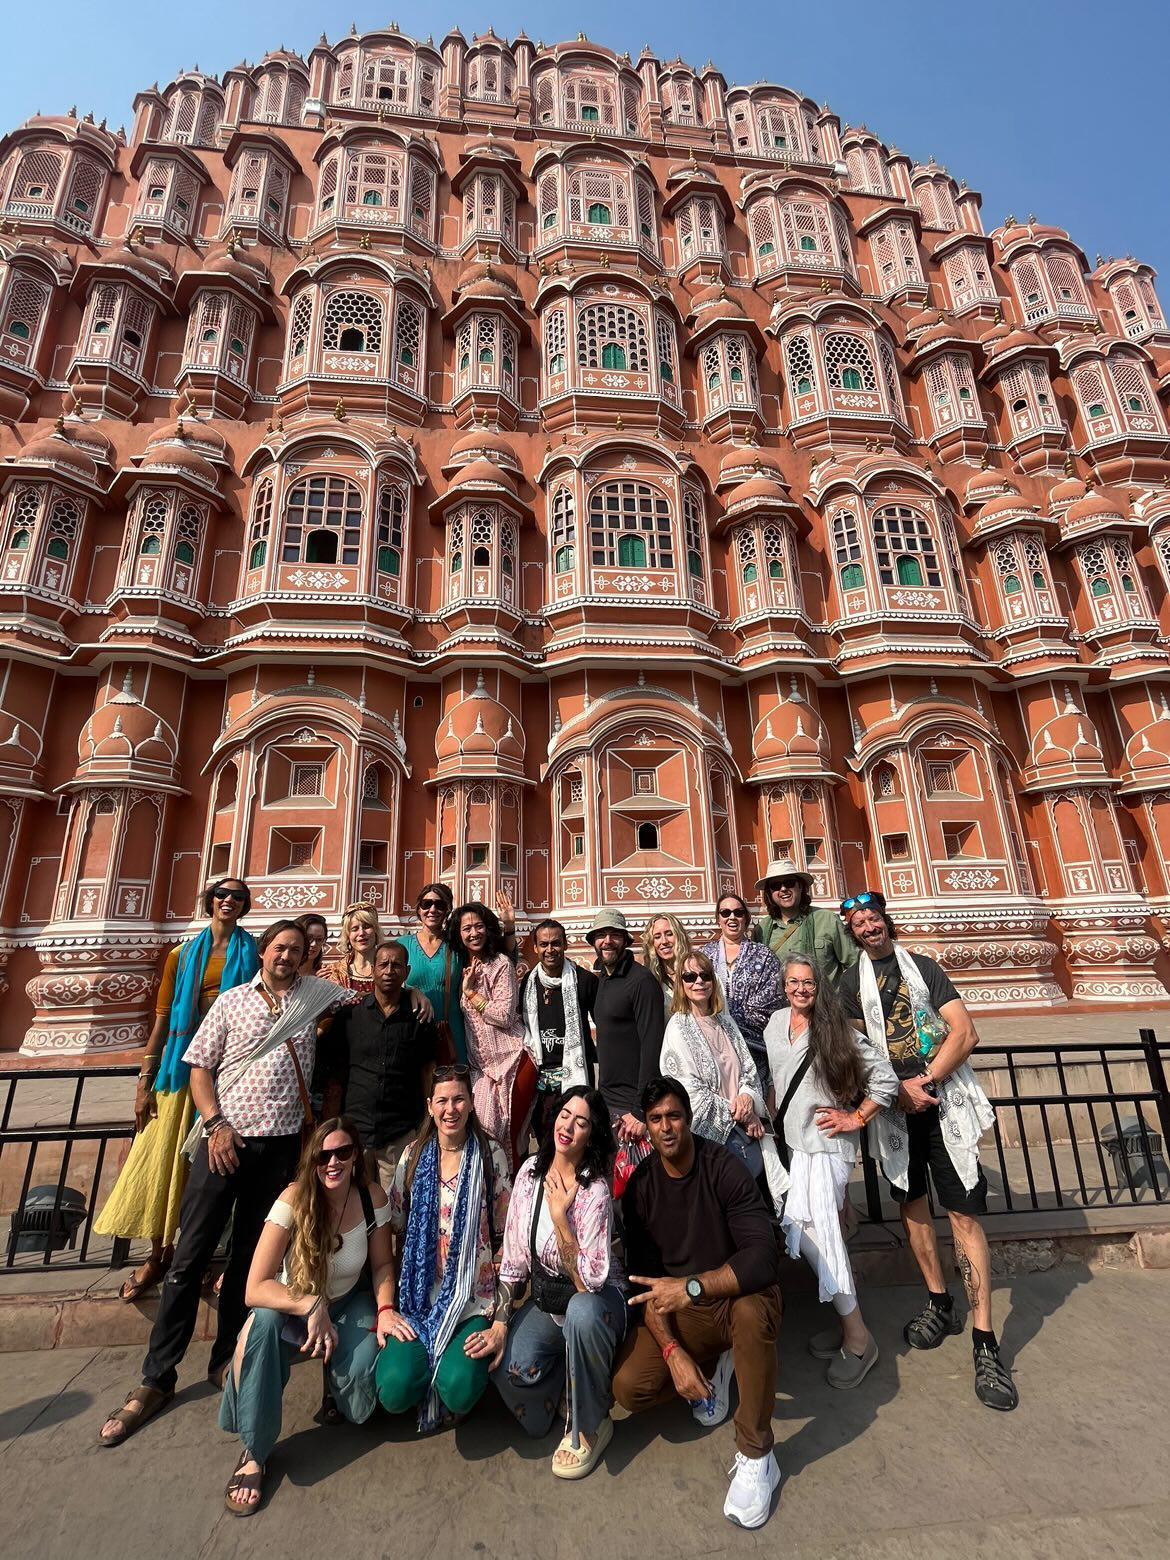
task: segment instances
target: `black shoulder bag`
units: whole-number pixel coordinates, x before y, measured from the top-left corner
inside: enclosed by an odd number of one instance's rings
[[[811,1063],[811,1054],[806,1051],[790,1080],[783,1098],[773,1118],[777,1151],[786,1172],[790,1167],[790,1150],[785,1137],[784,1124],[786,1113]]]
[[[565,1315],[570,1301],[578,1291],[572,1279],[564,1275],[550,1276],[541,1263],[537,1248],[537,1229],[544,1196],[543,1178],[538,1178],[530,1229],[530,1284],[533,1302],[543,1312],[556,1316]]]

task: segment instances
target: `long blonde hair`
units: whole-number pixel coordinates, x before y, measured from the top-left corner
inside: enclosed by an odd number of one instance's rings
[[[333,1216],[325,1189],[317,1173],[317,1157],[327,1137],[336,1132],[344,1133],[354,1145],[351,1186],[355,1188],[368,1186],[366,1163],[358,1130],[348,1116],[328,1118],[317,1127],[302,1154],[295,1181],[292,1202],[291,1238],[285,1262],[286,1280],[290,1293],[296,1297],[326,1294],[330,1258],[341,1246],[341,1234],[333,1228]]]
[[[674,914],[662,913],[652,917],[643,928],[640,939],[644,963],[663,987],[677,987],[677,976],[682,960],[692,951],[689,935],[679,920]],[[653,944],[652,930],[661,920],[668,923],[675,937],[676,953],[674,967],[668,971]]]
[[[348,962],[353,952],[349,940],[349,924],[352,920],[372,927],[376,946],[380,933],[377,911],[369,904],[358,902],[348,906],[342,916],[338,947],[342,959]]]
[[[715,1017],[724,1010],[725,1005],[721,984],[715,972],[713,963],[702,950],[694,949],[678,960],[676,981],[671,1009],[672,1015],[690,1015],[692,1008],[681,976],[687,963],[696,966],[700,973],[708,975],[711,981],[711,991],[709,1015]]]

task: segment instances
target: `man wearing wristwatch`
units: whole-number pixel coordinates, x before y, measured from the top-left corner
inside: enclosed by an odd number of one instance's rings
[[[771,1421],[776,1379],[776,1340],[780,1321],[779,1256],[766,1204],[745,1165],[722,1145],[691,1133],[692,1108],[686,1089],[676,1078],[660,1077],[648,1083],[640,1100],[653,1152],[631,1176],[622,1201],[630,1281],[639,1288],[629,1302],[635,1321],[619,1354],[613,1384],[614,1398],[632,1413],[679,1396],[691,1404],[698,1423],[714,1426],[727,1416],[731,1375],[736,1377],[739,1401],[735,1417],[736,1460],[723,1514],[738,1525],[754,1529],[767,1521],[782,1476],[774,1456]]]

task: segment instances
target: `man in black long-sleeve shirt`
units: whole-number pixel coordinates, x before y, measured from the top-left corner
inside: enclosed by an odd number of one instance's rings
[[[594,967],[598,980],[593,1011],[598,1067],[598,1086],[608,1108],[617,1137],[624,1142],[644,1140],[646,1133],[640,1105],[641,1090],[658,1074],[665,1027],[665,1010],[661,988],[651,972],[634,960],[629,930],[622,912],[607,911],[600,914],[585,935],[598,957]]]
[[[714,1425],[727,1416],[731,1374],[737,1379],[739,1403],[735,1418],[736,1466],[723,1513],[740,1526],[754,1528],[766,1522],[781,1475],[773,1453],[772,1413],[776,1378],[776,1340],[780,1321],[779,1256],[766,1206],[747,1168],[721,1145],[691,1134],[691,1103],[682,1083],[661,1076],[649,1084],[640,1100],[654,1153],[633,1174],[622,1200],[629,1277],[640,1289],[629,1302],[641,1315],[619,1353],[613,1384],[614,1397],[631,1413],[679,1396],[690,1402],[699,1424]]]

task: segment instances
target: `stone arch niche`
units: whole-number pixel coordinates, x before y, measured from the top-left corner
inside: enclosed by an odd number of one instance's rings
[[[984,710],[978,688],[956,680],[943,691],[932,681],[930,693],[903,706],[887,689],[865,691],[854,702],[856,749],[850,764],[859,774],[870,831],[874,878],[881,883],[904,938],[938,959],[968,1001],[981,1005],[1052,1004],[1065,1000],[1051,968],[1057,949],[1045,936],[1048,914],[1037,893],[1025,847],[1025,831],[1015,794],[1015,764]]]

